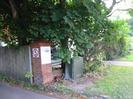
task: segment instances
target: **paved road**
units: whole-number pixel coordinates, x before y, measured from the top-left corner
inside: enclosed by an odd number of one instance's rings
[[[0,84],[0,99],[56,99],[58,98],[53,98],[49,97],[34,93],[34,92],[27,91],[20,88],[13,87],[7,86],[9,85]]]
[[[105,61],[105,64],[118,66],[126,66],[133,67],[133,62],[121,61]]]

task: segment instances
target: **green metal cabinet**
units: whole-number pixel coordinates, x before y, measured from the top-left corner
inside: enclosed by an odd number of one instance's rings
[[[71,60],[70,64],[66,64],[65,69],[65,75],[64,79],[67,79],[68,80],[80,78],[83,74],[83,65],[84,67],[83,61],[83,57],[75,57],[75,58]]]

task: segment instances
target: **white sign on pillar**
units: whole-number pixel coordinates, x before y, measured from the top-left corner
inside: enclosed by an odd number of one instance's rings
[[[42,46],[41,48],[40,46],[41,56],[41,64],[50,64],[51,62],[51,47],[49,46]]]
[[[39,58],[39,48],[32,48],[32,57],[35,58]]]

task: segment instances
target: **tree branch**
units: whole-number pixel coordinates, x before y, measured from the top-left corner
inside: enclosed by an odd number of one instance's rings
[[[112,14],[113,9],[117,3],[118,5],[120,3],[124,0],[118,0],[120,1],[114,0],[113,0],[111,6],[109,7],[109,11],[107,15],[107,17],[111,16]]]
[[[111,17],[110,16],[117,11],[128,11],[130,9],[117,9],[107,15],[107,17]]]
[[[14,0],[8,0],[10,5],[13,18],[14,19],[16,20],[18,18],[18,14],[16,8],[16,6]]]
[[[120,1],[113,0],[112,3],[112,4],[109,9],[111,11],[112,11],[115,5],[118,4],[124,0],[118,0]]]

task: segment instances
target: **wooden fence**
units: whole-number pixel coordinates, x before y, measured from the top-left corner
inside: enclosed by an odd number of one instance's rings
[[[27,79],[25,76],[25,74],[32,71],[31,60],[31,56],[30,47],[28,46],[23,46],[25,47],[15,48],[10,48],[4,47],[0,47],[0,73],[7,75],[16,79],[27,81],[32,81],[32,79],[28,80]]]

